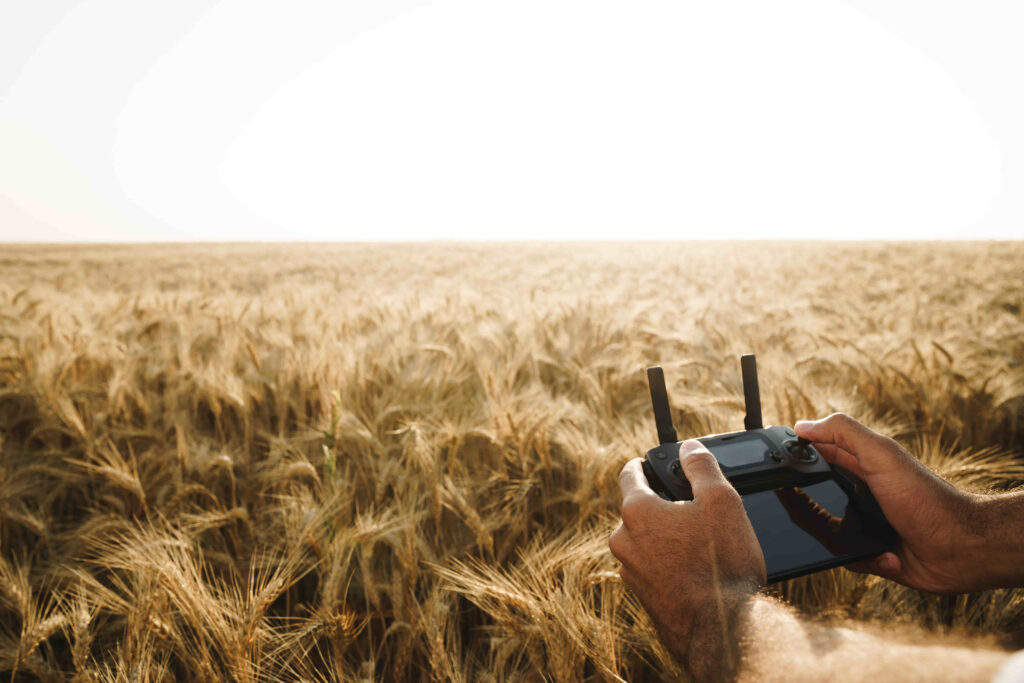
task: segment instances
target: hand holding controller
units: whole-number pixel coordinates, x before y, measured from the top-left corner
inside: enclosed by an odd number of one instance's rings
[[[746,409],[745,431],[705,436],[698,439],[714,455],[726,477],[741,495],[788,486],[805,486],[832,478],[835,472],[806,439],[798,437],[795,431],[787,427],[762,425],[755,356],[747,355],[741,358]],[[643,465],[644,472],[652,488],[666,500],[693,500],[692,490],[681,469],[678,457],[679,445],[671,417],[663,371],[659,366],[647,370],[660,445],[647,452]]]
[[[891,549],[897,537],[865,482],[834,459],[834,446],[801,425],[801,433],[784,426],[762,426],[754,356],[742,357],[743,381],[746,408],[745,431],[701,437],[684,443],[703,445],[716,462],[724,478],[740,496],[764,553],[769,583],[870,558]],[[647,452],[641,466],[653,492],[668,501],[694,501],[694,492],[679,459],[681,447],[672,424],[662,368],[647,369],[660,444]]]

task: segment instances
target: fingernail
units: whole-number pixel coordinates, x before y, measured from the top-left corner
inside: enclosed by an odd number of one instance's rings
[[[795,423],[794,427],[804,427],[809,426],[813,424],[813,421],[805,420],[799,420]]]
[[[879,558],[878,565],[883,571],[890,572],[896,570],[896,561],[894,557],[888,554],[886,554]]]
[[[695,439],[689,439],[682,442],[680,448],[680,455],[687,454],[694,451],[703,449],[706,447],[702,443]]]

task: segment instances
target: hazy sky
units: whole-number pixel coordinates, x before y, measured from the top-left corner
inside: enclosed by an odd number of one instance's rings
[[[266,2],[255,0],[140,2],[136,0],[51,0],[0,4],[0,241],[244,240],[846,238],[1024,237],[1024,5],[1015,1],[805,0],[689,2],[678,0],[371,0]]]

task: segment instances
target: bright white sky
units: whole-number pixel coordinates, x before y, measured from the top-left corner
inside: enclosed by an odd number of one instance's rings
[[[244,0],[153,2],[130,0],[52,0],[0,4],[0,241],[283,240],[862,238],[1024,238],[1024,5],[1014,0],[804,0],[688,2],[677,0]]]

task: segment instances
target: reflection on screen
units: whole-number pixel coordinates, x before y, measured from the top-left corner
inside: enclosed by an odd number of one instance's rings
[[[744,495],[743,501],[764,554],[769,577],[848,557],[863,557],[882,552],[887,548],[883,533],[854,507],[849,507],[849,498],[835,481],[826,481],[800,488],[779,489]]]

